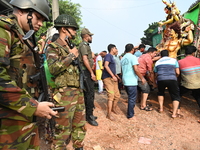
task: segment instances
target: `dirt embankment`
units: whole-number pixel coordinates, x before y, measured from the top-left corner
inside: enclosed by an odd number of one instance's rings
[[[130,121],[126,118],[127,106],[127,96],[124,90],[122,93],[118,106],[119,115],[112,114],[117,121],[111,121],[106,118],[107,95],[100,95],[96,93],[95,98],[95,107],[94,115],[99,117],[97,120],[99,124],[98,128],[87,124],[87,134],[85,140],[85,150],[151,150],[200,150],[200,133],[199,129],[200,125],[197,121],[200,117],[199,109],[196,102],[189,93],[182,98],[181,108],[181,112],[184,116],[184,118],[172,119],[170,111],[169,111],[172,107],[171,101],[169,96],[167,92],[165,98],[164,107],[165,109],[163,113],[158,113],[158,104],[157,100],[156,91],[152,92],[149,103],[153,104],[152,105],[153,111],[147,111],[139,109],[139,103],[136,104],[135,109],[137,120],[137,122]],[[47,150],[46,146],[43,141],[43,143],[40,150]],[[69,144],[68,149],[73,150]]]

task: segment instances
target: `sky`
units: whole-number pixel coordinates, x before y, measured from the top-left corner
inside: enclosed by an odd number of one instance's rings
[[[82,23],[83,21],[82,27],[85,27],[89,29],[91,33],[94,33],[92,42],[90,45],[91,49],[94,53],[98,53],[104,50],[107,50],[107,46],[110,44],[115,44],[119,52],[119,55],[123,53],[125,48],[125,44],[131,43],[135,46],[138,46],[141,42],[140,38],[144,37],[144,31],[150,26],[148,25],[165,19],[166,15],[164,11],[165,4],[160,0],[70,0],[74,3],[79,3],[81,6]],[[185,13],[189,8],[196,0],[175,0],[177,6],[181,12],[181,14]]]

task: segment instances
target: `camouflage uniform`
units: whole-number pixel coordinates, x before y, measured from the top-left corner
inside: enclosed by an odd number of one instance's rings
[[[36,85],[29,83],[28,79],[30,75],[34,75],[36,73],[36,69],[34,65],[34,61],[31,50],[28,49],[26,45],[21,42],[19,36],[24,34],[18,23],[16,18],[13,14],[7,17],[5,16],[0,17],[0,74],[0,149],[16,149],[20,150],[31,149],[39,149],[39,145],[38,130],[36,125],[33,121],[33,115],[36,110],[38,103],[34,98],[32,98],[35,94],[36,89]]]
[[[50,73],[55,77],[54,81],[56,87],[53,94],[57,104],[65,107],[65,111],[60,113],[59,114],[59,118],[55,119],[56,123],[56,127],[55,136],[53,142],[52,149],[60,150],[64,150],[70,139],[72,136],[73,146],[76,148],[83,147],[83,140],[85,136],[86,132],[85,127],[85,108],[83,94],[82,90],[80,89],[79,78],[79,71],[76,65],[72,65],[72,62],[75,57],[73,53],[68,54],[68,50],[64,43],[58,38],[56,41],[50,44],[47,50],[47,59]]]

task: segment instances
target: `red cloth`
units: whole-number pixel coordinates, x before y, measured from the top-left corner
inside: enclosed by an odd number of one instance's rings
[[[92,69],[94,72],[95,75],[96,65],[96,55],[93,59],[93,65]]]
[[[144,76],[146,75],[147,71],[152,71],[153,67],[153,63],[152,58],[148,53],[146,54],[144,54],[139,57],[138,60],[139,65],[138,68],[141,74]]]

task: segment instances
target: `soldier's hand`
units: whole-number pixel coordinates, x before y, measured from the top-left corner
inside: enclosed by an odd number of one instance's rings
[[[54,104],[50,102],[39,102],[36,110],[34,114],[36,116],[45,118],[50,119],[53,117],[51,116],[56,116],[57,112],[58,111],[54,111],[49,107],[54,107]]]
[[[77,48],[75,46],[73,49],[69,49],[69,52],[72,53],[77,57],[78,57],[79,53]]]
[[[91,78],[93,81],[97,81],[96,77],[92,72],[91,77]]]

